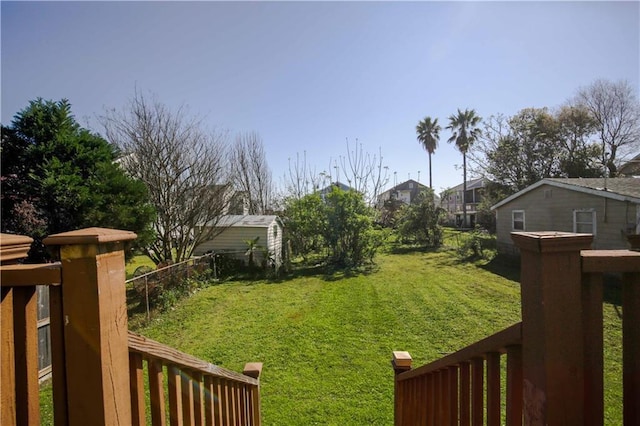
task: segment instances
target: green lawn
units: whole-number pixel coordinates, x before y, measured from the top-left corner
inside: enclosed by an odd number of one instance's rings
[[[363,424],[392,425],[393,376],[390,362],[392,350],[408,350],[419,365],[461,348],[518,321],[520,317],[519,289],[517,284],[472,264],[462,264],[450,253],[408,253],[400,255],[380,255],[376,272],[352,277],[307,276],[277,283],[264,282],[232,282],[205,289],[139,331],[143,334],[219,365],[240,371],[246,361],[263,361],[262,394],[263,419],[266,425]]]
[[[218,365],[241,372],[245,362],[260,361],[264,363],[262,382],[262,410],[264,425],[389,425],[393,423],[393,375],[390,363],[392,350],[408,350],[414,358],[415,367],[452,352],[500,330],[520,320],[518,266],[496,262],[462,263],[454,251],[428,252],[406,250],[401,253],[378,255],[376,269],[370,273],[354,276],[328,276],[310,273],[279,282],[260,281],[228,282],[203,289],[137,331],[149,337]],[[605,369],[607,415],[606,424],[621,424],[620,321],[612,304],[605,303],[605,342],[606,352]],[[615,294],[608,299],[616,301]]]

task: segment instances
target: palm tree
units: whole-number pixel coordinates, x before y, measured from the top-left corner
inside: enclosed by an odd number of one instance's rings
[[[246,256],[248,256],[248,265],[251,270],[255,266],[254,257],[254,252],[258,250],[260,247],[258,243],[260,237],[258,236],[252,239],[246,240],[244,240],[244,241],[247,247],[247,251],[245,253]]]
[[[428,116],[420,121],[416,127],[417,139],[428,153],[429,155],[429,185],[432,190],[432,178],[431,157],[438,145],[439,135],[441,128],[438,124],[438,120],[437,118],[432,121],[431,117]]]
[[[480,137],[482,131],[477,126],[481,120],[474,110],[465,109],[464,112],[458,109],[457,114],[449,116],[449,124],[446,128],[452,131],[452,135],[448,140],[449,143],[455,142],[457,149],[463,154],[463,226],[467,226],[466,203],[467,177],[466,168],[466,154],[475,141]]]

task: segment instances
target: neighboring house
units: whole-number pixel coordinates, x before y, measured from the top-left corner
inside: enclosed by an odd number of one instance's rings
[[[618,177],[640,177],[640,154],[639,154],[623,165],[618,169]]]
[[[410,179],[395,186],[379,195],[377,199],[377,207],[382,208],[385,202],[391,199],[395,199],[409,205],[419,194],[423,190],[429,189],[428,187],[414,180]]]
[[[463,225],[463,197],[464,187],[462,183],[452,188],[446,190],[440,194],[441,200],[441,206],[446,212],[449,224],[453,226],[460,226],[473,228],[476,223],[477,208],[482,199],[484,189],[487,183],[486,179],[481,177],[473,180],[467,181],[466,204],[467,223]]]
[[[246,241],[259,237],[257,245],[268,250],[269,254],[274,260],[277,267],[282,264],[282,242],[283,226],[282,222],[277,216],[271,215],[228,215],[221,218],[215,225],[221,232],[212,239],[197,246],[193,254],[200,255],[209,252],[222,253],[227,252],[240,259],[247,260],[246,252],[248,248]],[[255,250],[255,261],[259,264],[263,259],[263,250]]]
[[[640,233],[640,178],[548,178],[531,185],[491,207],[496,214],[498,252],[510,254],[518,254],[509,235],[515,231],[558,231],[594,234],[593,249],[628,249],[627,235]]]
[[[351,187],[338,181],[337,181],[333,183],[332,183],[326,187],[318,191],[318,192],[320,196],[324,201],[326,195],[332,191],[335,186],[343,191],[351,191],[355,189]]]
[[[250,201],[248,196],[246,192],[242,191],[234,191],[229,195],[229,202],[226,208],[225,214],[230,215],[247,215],[249,212],[249,205]]]

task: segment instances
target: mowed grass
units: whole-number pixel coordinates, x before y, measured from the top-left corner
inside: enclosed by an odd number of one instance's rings
[[[393,350],[405,350],[411,353],[417,366],[459,349],[520,320],[519,285],[473,264],[459,262],[451,252],[409,253],[379,256],[377,269],[372,273],[349,277],[339,276],[307,276],[281,282],[231,282],[204,289],[139,331],[143,334],[218,365],[241,372],[245,362],[258,361],[265,363],[261,380],[263,419],[265,425],[358,425],[371,424],[388,425],[393,423],[393,374],[390,362]]]
[[[408,350],[414,358],[414,366],[419,366],[488,336],[520,320],[520,302],[517,265],[493,261],[476,263],[460,262],[453,250],[436,252],[409,252],[398,254],[383,254],[378,257],[377,268],[372,273],[349,277],[341,276],[307,275],[280,282],[230,282],[210,287],[181,302],[172,310],[158,316],[148,326],[135,330],[149,337],[218,365],[240,372],[246,362],[260,361],[264,364],[261,386],[263,425],[389,425],[393,423],[393,375],[390,363],[392,350]],[[621,425],[621,333],[619,288],[605,292],[604,316],[605,360],[605,425]],[[52,424],[51,395],[50,386],[45,386],[41,393],[43,424]]]

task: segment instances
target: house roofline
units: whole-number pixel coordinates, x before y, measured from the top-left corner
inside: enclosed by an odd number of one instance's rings
[[[640,198],[611,192],[600,189],[591,188],[558,181],[553,179],[545,178],[515,193],[494,205],[490,208],[492,211],[507,204],[517,198],[543,185],[547,185],[569,190],[585,193],[606,198],[613,199],[619,201],[630,201],[636,203],[640,203]]]
[[[473,186],[478,183],[482,181],[484,181],[489,182],[489,181],[486,177],[482,176],[479,177],[467,180],[467,190],[474,189],[474,188],[469,188],[469,186]],[[441,194],[447,191],[462,191],[464,188],[464,183],[461,183],[457,185],[449,188],[448,188],[441,192]],[[485,186],[483,185],[481,186],[477,186],[476,188],[481,188]]]
[[[402,182],[382,192],[378,195],[378,198],[383,195],[390,192],[399,190],[398,187],[411,182],[413,183],[417,183],[418,184],[418,188],[416,189],[428,189],[430,188],[426,185],[421,183],[420,182],[413,179],[409,179],[407,180]],[[407,189],[408,191],[413,190],[411,189]]]

